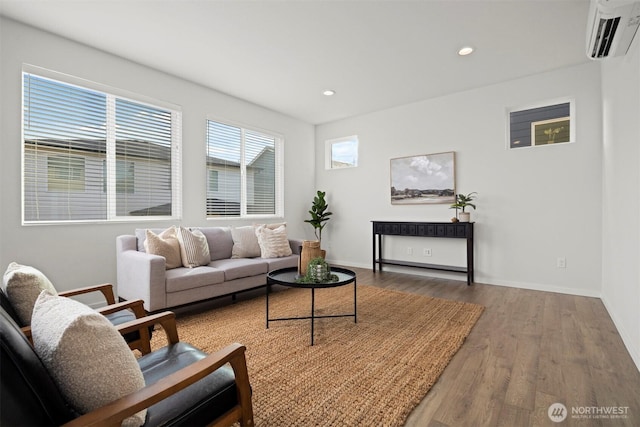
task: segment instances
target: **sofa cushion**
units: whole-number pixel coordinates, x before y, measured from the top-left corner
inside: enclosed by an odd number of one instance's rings
[[[228,259],[212,261],[209,265],[224,272],[224,276],[226,281],[268,273],[268,263],[264,260],[260,258],[238,258],[236,259]]]
[[[173,226],[158,234],[154,233],[151,229],[146,229],[146,238],[144,242],[144,246],[147,253],[161,256],[165,258],[165,269],[172,269],[182,266],[182,262],[180,246],[177,234],[177,230],[175,226]]]
[[[32,321],[32,329],[34,349],[71,405],[80,413],[86,413],[101,407],[145,386],[144,378],[134,355],[123,338],[106,318],[84,304],[71,299],[52,295],[43,290],[35,303]],[[144,424],[146,408],[125,420],[122,425],[137,426]]]
[[[292,251],[287,237],[286,226],[282,225],[274,229],[269,228],[265,225],[261,225],[256,228],[256,234],[261,251],[261,258],[277,258],[291,255]]]
[[[232,258],[233,240],[231,233],[231,229],[228,227],[202,227],[198,229],[206,236],[211,257],[211,260],[225,259]]]
[[[166,271],[166,292],[177,292],[200,287],[218,284],[224,282],[225,278],[224,272],[216,268],[204,266],[193,268],[179,268]]]
[[[178,227],[178,238],[180,245],[180,249],[182,261],[182,265],[185,267],[191,268],[203,265],[207,265],[211,260],[207,240],[203,233],[199,230],[189,230],[183,227]]]
[[[15,262],[11,262],[4,273],[2,286],[7,297],[23,326],[30,325],[35,302],[42,291],[46,290],[53,295],[57,295],[57,291],[49,279],[40,271],[34,267],[22,265]]]
[[[291,256],[284,257],[264,259],[268,264],[268,271],[272,271],[277,269],[293,267],[297,267],[298,265],[299,259],[298,255],[289,255]]]

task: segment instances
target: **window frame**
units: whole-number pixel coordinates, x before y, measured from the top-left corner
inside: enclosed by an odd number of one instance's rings
[[[204,145],[206,178],[205,210],[205,214],[207,221],[249,219],[258,219],[262,218],[271,219],[280,219],[284,218],[284,151],[285,141],[284,137],[281,133],[212,115],[207,115],[205,122],[205,141]],[[210,172],[207,161],[209,154],[208,146],[209,144],[209,122],[214,122],[226,126],[238,128],[241,132],[243,142],[240,148],[240,211],[239,215],[212,215],[208,214],[207,200],[209,196]],[[247,131],[274,138],[274,178],[275,182],[274,189],[274,208],[275,212],[272,214],[251,214],[247,213],[247,195],[248,191],[247,174],[245,160],[245,132]],[[217,182],[219,186],[220,176],[218,173]]]
[[[58,224],[106,223],[123,222],[147,222],[173,220],[180,220],[182,216],[182,110],[180,106],[171,103],[67,74],[25,63],[22,67],[21,76],[21,162],[21,220],[23,226]],[[104,211],[105,218],[81,219],[26,219],[26,181],[25,105],[25,95],[24,91],[25,79],[27,75],[31,75],[88,91],[98,92],[106,96],[106,114],[105,118],[106,136],[106,154],[104,158],[106,165],[107,175],[103,182],[107,189],[106,204]],[[171,118],[170,136],[171,142],[170,149],[171,215],[117,215],[116,195],[121,193],[118,189],[117,163],[126,160],[117,158],[116,152],[115,123],[115,104],[117,99],[152,108],[162,110],[169,114]]]

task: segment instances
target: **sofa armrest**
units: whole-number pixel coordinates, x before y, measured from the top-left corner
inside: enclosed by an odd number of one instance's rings
[[[166,308],[166,270],[164,257],[137,251],[136,240],[135,236],[126,235],[117,237],[117,265],[118,293],[119,297],[128,300],[140,299],[144,301],[144,307],[148,312],[156,311]]]
[[[301,249],[303,242],[303,240],[299,239],[289,239],[289,243],[293,254],[300,255]]]

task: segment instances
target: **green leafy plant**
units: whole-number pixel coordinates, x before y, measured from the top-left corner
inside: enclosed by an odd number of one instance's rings
[[[458,209],[461,209],[462,212],[465,212],[465,207],[472,207],[475,211],[476,207],[475,203],[470,203],[477,197],[477,192],[473,192],[466,195],[461,193],[455,195],[455,203],[449,207],[456,210],[456,214]]]
[[[326,283],[335,282],[339,280],[338,276],[330,273],[330,268],[325,259],[321,257],[317,257],[310,260],[307,267],[306,274],[295,281],[298,283]],[[318,276],[320,270],[322,272],[320,276]]]
[[[318,190],[316,196],[314,197],[310,212],[309,213],[312,218],[304,221],[310,224],[314,227],[314,233],[321,245],[322,231],[333,212],[328,211],[328,205],[325,199],[326,192]]]

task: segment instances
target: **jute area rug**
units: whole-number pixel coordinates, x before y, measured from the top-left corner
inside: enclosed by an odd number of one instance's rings
[[[233,341],[247,346],[247,365],[252,386],[255,421],[257,426],[401,426],[414,407],[423,399],[462,344],[485,308],[474,304],[427,297],[358,284],[357,304],[358,314],[357,324],[350,318],[316,319],[315,345],[310,347],[310,320],[270,322],[269,330],[265,328],[265,299],[260,297],[204,312],[179,316],[177,322],[180,339],[212,353]],[[288,289],[270,294],[270,317],[306,316],[310,314],[311,290]],[[344,287],[316,290],[316,314],[337,314],[353,312],[353,284]],[[153,348],[164,345],[164,334],[158,330],[154,335]]]

